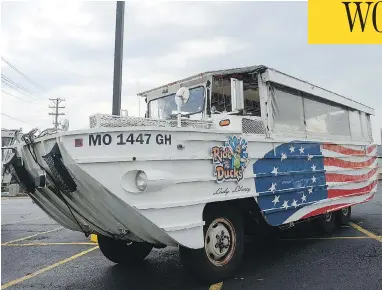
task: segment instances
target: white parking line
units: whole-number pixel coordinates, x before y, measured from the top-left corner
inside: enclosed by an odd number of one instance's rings
[[[37,220],[48,216],[41,216],[36,218],[25,219],[19,220],[5,224],[2,224],[2,226],[5,226],[18,223],[21,223],[25,221]]]
[[[17,279],[11,281],[2,285],[1,284],[1,289],[5,289],[11,286],[18,284],[36,276],[48,271],[58,266],[62,265],[80,257],[86,254],[99,248],[100,247],[96,246],[81,252],[70,257],[59,261],[53,264],[39,270]]]
[[[52,230],[41,232],[40,232],[36,234],[25,237],[10,241],[3,243],[0,245],[5,245],[16,242],[26,240],[30,238],[38,236],[44,234],[53,232],[58,230],[63,229],[63,227],[60,227],[56,228]]]

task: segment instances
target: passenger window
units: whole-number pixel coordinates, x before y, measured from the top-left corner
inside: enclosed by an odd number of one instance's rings
[[[372,136],[371,132],[370,123],[370,117],[363,112],[361,112],[361,120],[362,132],[364,139],[369,140],[371,140],[371,136]]]
[[[361,140],[366,139],[363,137],[362,128],[360,113],[359,111],[355,111],[351,110],[350,112],[349,110],[349,116],[351,131],[351,135],[353,140]]]
[[[215,107],[215,109],[219,112],[223,112],[225,111],[230,112],[232,111],[231,100],[231,85],[230,80],[226,79],[223,81],[222,79],[218,79],[214,81],[212,90],[211,99],[211,107]]]
[[[246,113],[246,115],[255,116],[261,117],[260,102],[259,92],[258,88],[252,88],[248,86],[244,86],[244,101]]]
[[[273,126],[275,132],[283,133],[285,131],[305,131],[304,119],[303,112],[303,102],[297,91],[285,87],[277,86],[273,86],[273,93],[271,101],[272,109]]]
[[[214,81],[213,85],[211,97],[211,107],[215,107],[217,111],[221,112],[225,111],[230,112],[232,111],[231,100],[231,83],[230,78],[226,78],[223,80],[218,78]],[[257,81],[252,80],[244,79],[243,87],[245,115],[254,116],[261,116],[260,104],[260,100],[258,86]]]
[[[335,135],[350,136],[350,131],[349,114],[347,108],[343,108],[339,106],[330,104],[323,101],[319,101],[314,99],[310,96],[305,96],[304,100],[304,104],[306,125],[307,131],[311,133],[325,133]]]

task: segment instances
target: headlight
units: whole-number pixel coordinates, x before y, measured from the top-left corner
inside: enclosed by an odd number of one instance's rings
[[[136,185],[137,187],[140,191],[144,191],[147,186],[147,176],[144,171],[138,171],[137,175],[136,176]]]

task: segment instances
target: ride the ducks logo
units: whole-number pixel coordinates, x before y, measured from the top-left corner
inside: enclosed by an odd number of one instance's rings
[[[335,0],[308,0],[308,44],[382,44],[382,1],[373,0],[365,1]]]
[[[226,141],[224,146],[214,146],[211,151],[212,155],[213,163],[215,164],[214,171],[214,175],[218,183],[222,183],[224,181],[230,181],[235,180],[239,183],[243,179],[245,170],[250,160],[248,156],[247,149],[248,144],[246,140],[235,136],[230,136],[228,141]]]

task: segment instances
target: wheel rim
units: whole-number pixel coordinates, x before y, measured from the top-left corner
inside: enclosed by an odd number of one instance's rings
[[[217,266],[222,266],[227,264],[232,258],[235,250],[236,244],[236,236],[235,231],[230,221],[226,219],[222,218],[218,218],[212,222],[207,230],[205,238],[205,250],[208,258],[211,263]]]
[[[349,209],[347,208],[343,208],[342,210],[342,214],[345,216],[347,216],[349,212]]]

